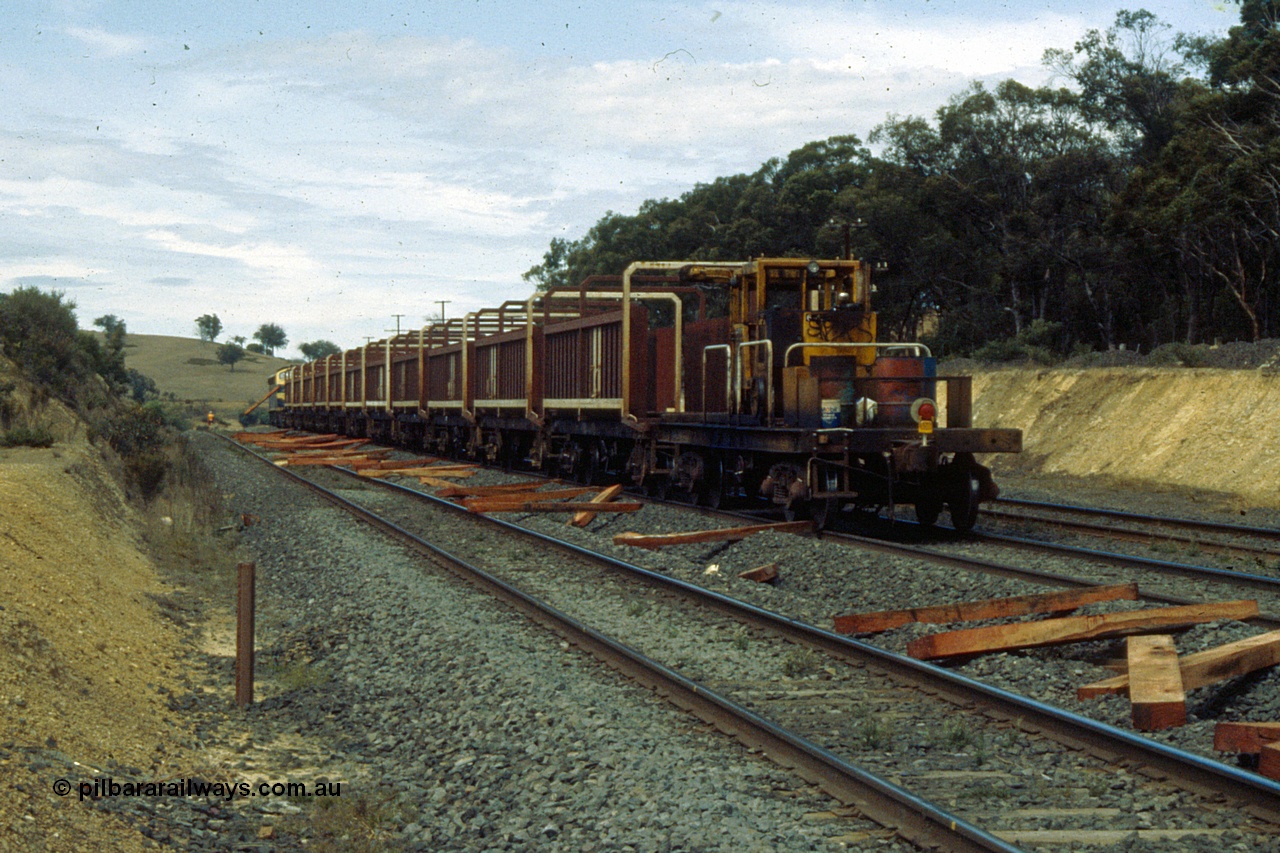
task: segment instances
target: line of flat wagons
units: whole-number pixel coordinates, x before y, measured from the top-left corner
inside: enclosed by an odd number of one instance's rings
[[[957,530],[973,527],[980,502],[995,498],[997,490],[979,454],[1020,451],[1020,431],[973,427],[971,378],[936,375],[936,360],[921,342],[878,342],[869,265],[854,259],[760,258],[741,262],[635,262],[618,276],[594,276],[575,287],[550,289],[282,371],[276,379],[284,387],[269,419],[278,426],[358,436],[445,456],[474,459],[589,482],[621,481],[658,496],[672,495],[717,506],[730,502],[776,505],[789,517],[810,517],[823,527],[843,517],[912,505],[921,524],[933,525],[945,509]]]

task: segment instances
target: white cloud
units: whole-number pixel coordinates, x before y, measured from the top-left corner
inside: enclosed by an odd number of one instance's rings
[[[112,58],[142,52],[146,45],[146,40],[138,36],[117,34],[94,28],[71,27],[66,29],[65,33],[73,38],[86,44],[94,54],[100,57]]]
[[[168,252],[193,256],[229,260],[243,266],[247,271],[265,277],[269,283],[301,284],[322,271],[323,265],[317,262],[303,246],[287,245],[268,240],[219,244],[194,240],[168,230],[151,230],[143,236]]]
[[[528,295],[519,273],[540,261],[551,236],[577,239],[609,209],[629,213],[646,198],[678,196],[697,183],[754,169],[808,142],[838,134],[866,135],[889,114],[929,115],[975,76],[1035,75],[1043,48],[1070,45],[1087,26],[1067,15],[1023,11],[1018,20],[973,16],[936,2],[927,16],[912,16],[922,4],[816,3],[641,4],[641,11],[617,13],[642,31],[584,60],[523,45],[470,38],[324,30],[304,40],[232,37],[216,48],[172,52],[142,68],[135,58],[148,39],[90,28],[65,30],[101,59],[85,72],[83,98],[58,99],[68,77],[25,95],[39,77],[21,68],[24,94],[5,109],[0,214],[12,226],[0,235],[0,281],[43,276],[83,282],[82,309],[125,316],[124,304],[151,323],[172,312],[170,333],[190,334],[191,317],[214,310],[231,326],[280,321],[296,341],[328,336],[344,345],[359,340],[393,313],[438,311],[433,299],[451,299],[450,314]]]
[[[53,258],[37,261],[6,263],[0,263],[0,280],[15,282],[20,280],[42,278],[75,280],[88,278],[107,271],[91,268],[78,259],[66,258]]]
[[[84,217],[98,217],[125,228],[186,225],[210,226],[232,233],[243,233],[254,227],[257,219],[252,213],[228,208],[224,200],[208,193],[161,186],[141,180],[119,185],[95,182],[85,179],[50,176],[42,179],[28,181],[0,180],[0,210],[23,216],[64,218],[71,212]]]
[[[431,228],[485,235],[510,236],[526,234],[543,219],[543,213],[528,211],[528,201],[507,193],[491,191],[454,180],[440,180],[422,172],[388,172],[363,170],[354,165],[344,169],[308,169],[289,186],[282,188],[281,195],[297,198],[324,210],[327,215],[342,214],[418,223]]]
[[[1082,21],[1069,15],[1045,13],[1025,20],[977,20],[961,16],[923,21],[883,14],[883,6],[828,21],[795,25],[784,29],[781,34],[790,49],[813,58],[816,69],[880,73],[891,69],[896,72],[929,70],[972,77],[1011,74],[1038,67],[1045,48],[1059,46],[1068,48],[1086,28]]]

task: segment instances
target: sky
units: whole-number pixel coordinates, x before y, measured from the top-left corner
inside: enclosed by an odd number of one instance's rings
[[[755,170],[809,142],[847,133],[863,139],[890,115],[927,117],[972,81],[1052,82],[1040,60],[1046,48],[1069,48],[1090,29],[1106,30],[1120,9],[1148,8],[1178,32],[1223,33],[1239,20],[1237,4],[1212,0],[1042,2],[1038,0],[845,0],[564,2],[560,0],[346,0],[332,3],[231,0],[197,4],[157,0],[5,0],[0,23],[0,293],[25,285],[62,292],[76,304],[80,326],[112,313],[133,333],[196,337],[195,318],[216,313],[226,340],[272,322],[285,328],[292,357],[299,343],[325,338],[345,348],[530,294],[522,274],[540,262],[552,238],[578,239],[609,210],[630,215],[647,199],[676,198],[700,183]]]

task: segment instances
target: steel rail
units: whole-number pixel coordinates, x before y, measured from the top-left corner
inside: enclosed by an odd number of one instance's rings
[[[1195,580],[1224,582],[1273,594],[1280,594],[1280,578],[1087,548],[981,531],[966,534],[966,541],[987,541],[1054,554],[1085,558],[1116,565],[1181,575]],[[1087,587],[1100,585],[1097,580],[950,554],[927,547],[877,539],[846,532],[826,530],[821,533],[823,538],[844,542],[875,552],[919,558],[930,562],[1048,585]],[[1141,599],[1177,605],[1199,603],[1194,599],[1143,590]],[[1271,629],[1280,629],[1280,615],[1264,613],[1247,621]],[[727,513],[731,517],[755,518],[749,514]],[[702,510],[710,516],[717,511]]]
[[[404,543],[543,626],[676,705],[753,748],[759,748],[779,764],[790,768],[843,803],[856,805],[863,815],[924,848],[971,853],[1023,853],[1020,849],[903,788],[855,766],[826,749],[803,738],[475,566],[460,559],[373,512],[279,465],[228,438],[228,442],[349,514]],[[456,508],[446,501],[389,483],[381,484]],[[532,532],[496,519],[486,519],[524,535]],[[563,548],[566,543],[533,533],[533,536]],[[625,565],[569,545],[569,550]]]
[[[1153,524],[1160,524],[1244,536],[1252,536],[1280,541],[1280,529],[1274,528],[1240,525],[1196,519],[1180,518],[1169,518],[1125,511],[1060,504],[1022,499],[1001,497],[996,502],[1000,504],[1079,514],[1089,514],[1122,520]]]
[[[973,557],[959,556],[921,546],[890,542],[849,533],[828,530],[822,533],[823,538],[845,543],[879,553],[917,558],[933,563],[1046,585],[1084,588],[1102,585],[1098,580],[1036,569],[1025,568]],[[1280,593],[1280,580],[1251,574],[1089,549],[997,534],[975,533],[970,537],[1056,554],[1066,554],[1118,565],[1179,574],[1199,580],[1218,580],[1271,593]],[[1141,599],[1173,605],[1201,603],[1194,599],[1146,590],[1141,590]],[[1263,613],[1247,622],[1272,630],[1280,629],[1280,614]]]
[[[1280,592],[1280,578],[1252,574],[1238,571],[1098,550],[1007,535],[982,532],[978,535],[980,540],[1007,544],[1050,553],[1067,554],[1109,563],[1179,575],[1198,580],[1219,581],[1275,594]]]
[[[1122,527],[1097,521],[1078,520],[1037,514],[987,508],[979,511],[989,518],[1005,521],[1046,525],[1069,530],[1080,531],[1090,535],[1136,542],[1165,541],[1217,551],[1235,552],[1273,558],[1280,558],[1280,550],[1253,545],[1201,538],[1189,533],[1180,533],[1169,530]],[[1166,522],[1155,522],[1160,526]]]
[[[920,683],[964,706],[979,700],[993,717],[1030,724],[1047,736],[1110,761],[1121,759],[1142,764],[1192,790],[1207,791],[1243,802],[1280,823],[1280,783],[1161,743],[1072,712],[1006,691],[929,664],[791,618],[490,516],[480,516],[485,522],[511,532],[537,539],[566,551],[612,567],[666,589],[673,589],[700,600],[715,610],[782,634],[790,639],[860,663],[870,662],[900,679]],[[421,491],[374,478],[384,488],[458,512],[469,512],[456,504]],[[928,553],[930,560],[941,555],[921,549],[911,549]],[[351,477],[358,476],[352,471],[334,468]],[[271,467],[307,481],[275,465]],[[1082,585],[1097,585],[1092,581],[1076,581]],[[1010,574],[1019,570],[999,566]]]

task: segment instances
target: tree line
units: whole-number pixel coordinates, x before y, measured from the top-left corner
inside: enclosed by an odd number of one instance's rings
[[[235,336],[218,347],[217,356],[220,363],[228,365],[233,372],[234,365],[243,359],[247,353],[274,355],[276,350],[287,345],[288,339],[284,329],[275,323],[266,323],[259,326],[253,336],[255,343],[247,344],[245,336]],[[196,318],[195,323],[199,339],[214,343],[223,330],[223,324],[216,314],[209,313]],[[341,353],[340,348],[332,342],[322,339],[298,345],[298,349],[308,361],[314,360]]]
[[[885,267],[877,279],[881,328],[897,339],[915,338],[928,317],[937,320],[929,341],[944,355],[995,354],[1039,347],[1061,355],[1087,350],[1264,339],[1280,335],[1280,0],[1243,0],[1239,23],[1223,38],[1178,34],[1148,10],[1122,11],[1106,31],[1091,30],[1071,48],[1050,48],[1043,57],[1057,84],[1034,89],[1010,79],[990,88],[975,82],[927,118],[895,115],[871,131],[866,144],[852,134],[812,142],[756,170],[698,185],[678,199],[648,200],[632,216],[608,212],[579,240],[553,239],[541,263],[524,274],[541,288],[575,284],[591,274],[615,274],[637,259],[735,260],[763,255],[832,256],[849,252]]]

